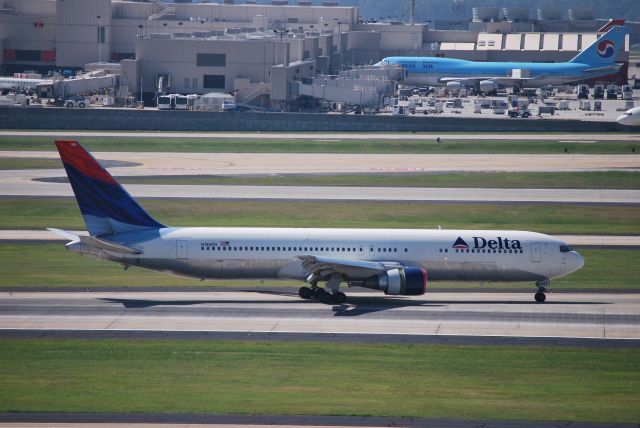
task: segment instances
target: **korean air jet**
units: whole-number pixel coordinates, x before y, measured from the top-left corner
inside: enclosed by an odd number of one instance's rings
[[[503,87],[531,88],[567,84],[610,75],[619,72],[621,65],[614,62],[624,47],[627,31],[626,27],[615,26],[608,31],[568,62],[554,63],[512,62],[480,62],[449,58],[429,57],[387,57],[376,65],[380,66],[399,65],[405,69],[404,82],[415,85],[446,86],[456,89],[463,87],[477,87],[483,92],[491,92]]]
[[[582,256],[560,240],[540,233],[502,230],[440,230],[265,228],[173,227],[162,224],[150,216],[95,159],[77,141],[55,141],[90,236],[80,236],[58,229],[48,229],[70,240],[65,246],[73,252],[119,263],[126,267],[133,266],[201,279],[287,279],[307,282],[308,286],[301,287],[298,294],[305,299],[315,298],[325,303],[343,303],[347,298],[340,289],[342,285],[363,287],[382,291],[388,295],[422,295],[427,291],[427,281],[530,281],[536,284],[535,300],[543,303],[551,279],[562,277],[580,269],[584,262]]]

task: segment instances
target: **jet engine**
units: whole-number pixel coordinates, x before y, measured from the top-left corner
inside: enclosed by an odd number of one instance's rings
[[[421,295],[426,292],[427,274],[425,269],[409,267],[393,269],[367,279],[362,283],[363,287],[374,289],[382,290],[388,295]]]
[[[497,91],[498,87],[498,86],[494,81],[488,80],[483,80],[479,82],[479,87],[481,92],[485,93],[489,93]]]
[[[460,82],[456,81],[449,81],[451,82],[447,82],[447,88],[451,91],[458,91],[462,88],[462,84]]]

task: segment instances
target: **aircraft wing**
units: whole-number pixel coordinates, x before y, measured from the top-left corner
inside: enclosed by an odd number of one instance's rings
[[[385,272],[390,269],[401,267],[403,266],[396,262],[380,262],[346,259],[314,256],[312,255],[303,255],[296,257],[302,261],[302,266],[308,274],[312,274],[320,279],[329,277],[335,273],[339,274],[348,279],[363,279],[381,273]]]

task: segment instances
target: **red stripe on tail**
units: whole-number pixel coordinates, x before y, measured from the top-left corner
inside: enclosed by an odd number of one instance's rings
[[[110,184],[118,185],[114,178],[98,163],[96,159],[81,146],[77,141],[65,140],[56,140],[55,143],[58,149],[62,161],[88,177]]]

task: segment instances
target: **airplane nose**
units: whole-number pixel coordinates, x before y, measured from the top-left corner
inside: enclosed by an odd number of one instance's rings
[[[573,263],[573,271],[577,271],[578,270],[584,266],[584,257],[580,254],[574,250],[572,259]]]

